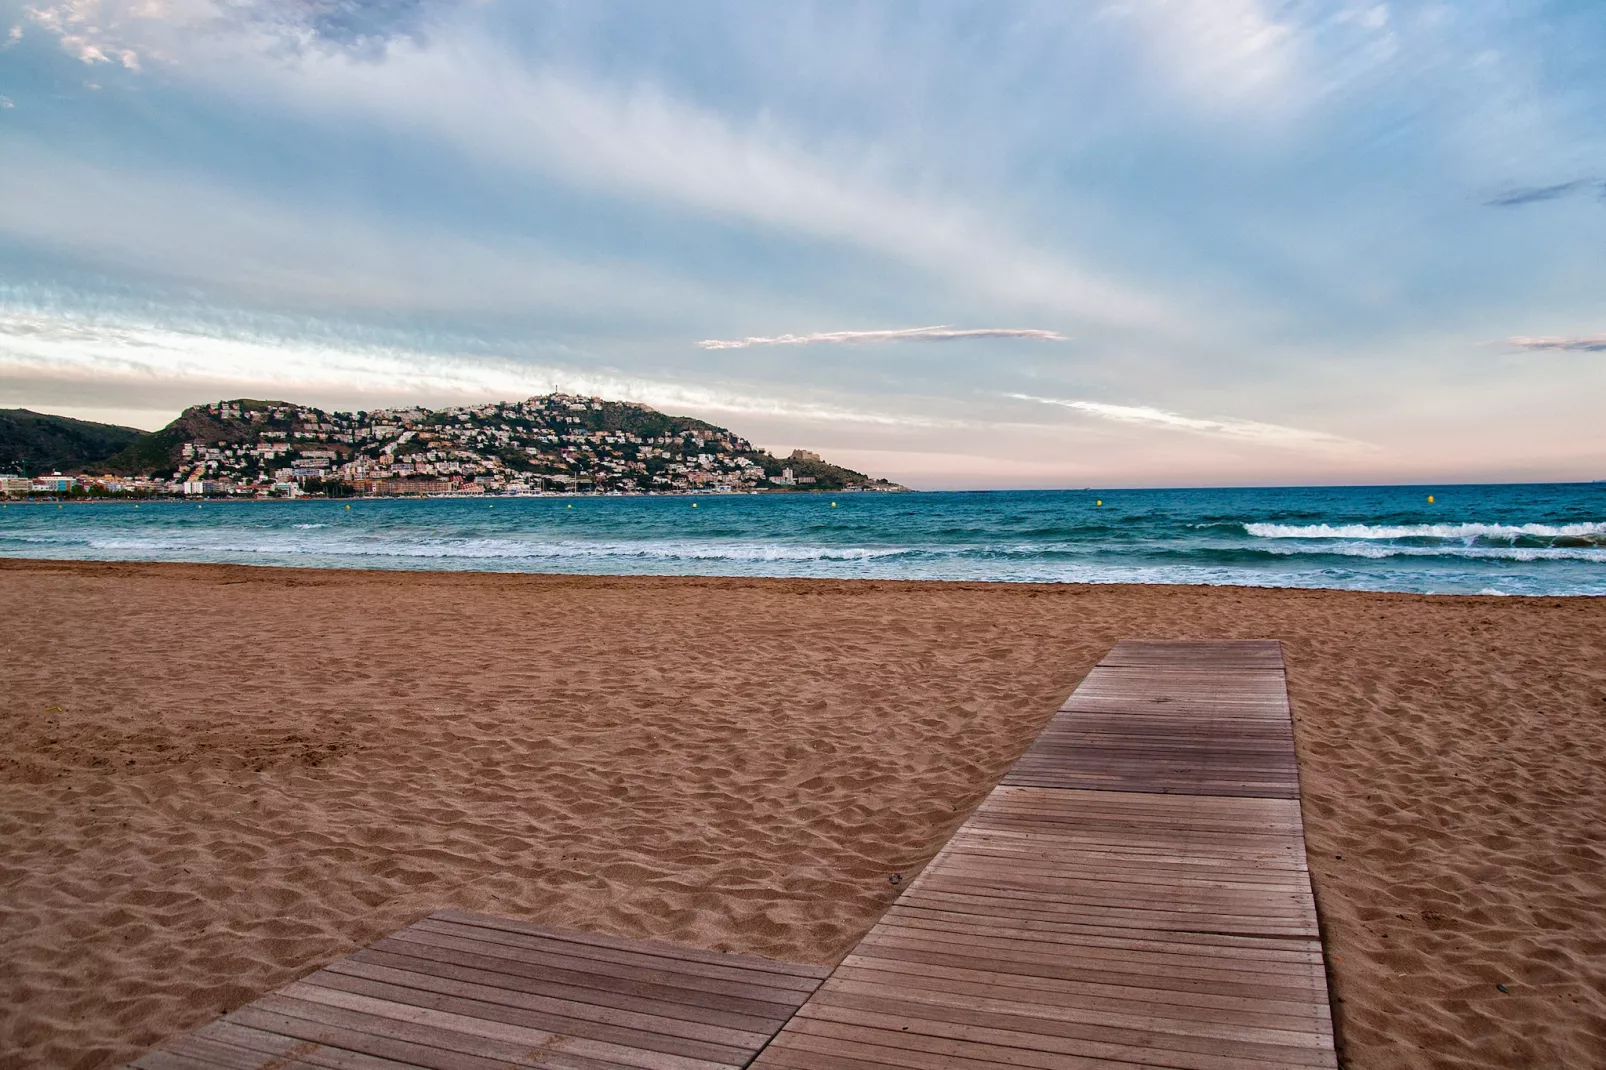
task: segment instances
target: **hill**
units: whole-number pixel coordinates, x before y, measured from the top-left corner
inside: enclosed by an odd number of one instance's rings
[[[109,473],[123,475],[145,475],[174,473],[185,467],[185,445],[190,445],[192,454],[198,445],[212,446],[256,444],[260,436],[250,423],[226,416],[224,406],[234,406],[232,410],[244,413],[275,409],[293,410],[298,407],[282,402],[265,402],[242,399],[232,402],[194,407],[184,410],[177,419],[156,432],[143,433],[119,452],[105,458],[98,467]]]
[[[214,483],[223,494],[271,486],[358,493],[432,493],[569,489],[640,491],[709,490],[895,490],[901,487],[837,465],[801,449],[783,461],[729,430],[699,419],[669,415],[639,404],[553,393],[521,401],[431,410],[419,407],[338,413],[282,401],[239,399],[188,408],[166,428],[142,436],[97,465],[108,473]]]
[[[54,471],[75,471],[97,463],[125,449],[147,434],[139,429],[33,412],[26,409],[0,409],[0,472],[15,472],[31,476]]]

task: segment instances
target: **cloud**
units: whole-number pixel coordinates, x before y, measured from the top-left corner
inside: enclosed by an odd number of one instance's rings
[[[1356,448],[1374,448],[1367,444],[1321,432],[1234,418],[1200,419],[1148,406],[1129,406],[1082,400],[1049,398],[1017,393],[1004,395],[1014,399],[1059,406],[1110,421],[1164,428],[1216,437],[1291,447]]]
[[[307,0],[287,5],[281,0],[244,0],[219,11],[224,21],[230,20],[273,34],[299,52],[309,45],[320,45],[342,50],[366,59],[381,59],[393,39],[423,40],[426,23],[439,11],[457,6],[457,0]]]
[[[1215,107],[1276,99],[1287,95],[1292,77],[1299,70],[1300,42],[1297,26],[1287,18],[1286,6],[1255,0],[1115,0],[1098,8],[1099,19],[1126,23],[1138,31],[1141,55],[1146,53],[1156,78],[1172,83],[1191,107]]]
[[[625,83],[604,70],[594,77],[554,64],[532,64],[506,41],[474,26],[474,19],[441,17],[451,3],[339,3],[323,0],[287,5],[256,0],[71,0],[38,10],[36,22],[62,38],[81,38],[103,58],[127,49],[203,92],[250,98],[336,128],[355,123],[433,142],[477,168],[510,177],[522,174],[551,178],[583,191],[691,213],[724,226],[760,229],[881,257],[1007,307],[1041,309],[1095,323],[1179,330],[1179,311],[1146,289],[1127,285],[1091,257],[1043,247],[1019,204],[993,203],[942,187],[918,161],[899,168],[878,138],[848,141],[791,130],[770,111],[737,118],[643,78]],[[72,15],[78,5],[102,4],[107,14],[90,30]],[[363,54],[378,34],[386,41],[382,64]],[[158,19],[141,15],[152,4],[169,13]],[[348,47],[303,48],[325,38]]]
[[[1516,336],[1506,339],[1509,344],[1518,348],[1529,350],[1549,350],[1595,352],[1606,352],[1606,335],[1563,337],[1555,336],[1533,337]]]
[[[290,400],[362,397],[421,401],[506,399],[553,391],[637,401],[672,411],[776,418],[809,423],[849,423],[882,429],[963,427],[960,422],[862,408],[795,390],[783,398],[755,391],[751,385],[660,380],[609,369],[585,369],[479,353],[426,351],[397,345],[363,344],[340,338],[296,337],[208,327],[181,328],[164,323],[65,315],[47,310],[9,310],[0,305],[0,380],[61,388],[82,384],[104,393],[120,386],[147,393],[159,387],[168,395],[192,395],[201,384],[239,396],[283,396]]]
[[[1065,335],[1049,330],[1013,328],[956,329],[945,326],[930,326],[917,328],[855,331],[819,332],[802,335],[788,334],[770,337],[753,336],[733,340],[705,339],[696,343],[700,348],[714,350],[747,348],[753,346],[777,345],[844,344],[911,341],[934,342],[989,338],[1013,338],[1052,341],[1066,341]]]
[[[1514,207],[1563,198],[1597,185],[1597,180],[1586,178],[1547,186],[1513,187],[1485,201],[1485,205],[1493,207]],[[1602,184],[1602,192],[1606,195],[1606,184]]]
[[[425,25],[435,11],[457,6],[457,0],[191,0],[62,0],[25,8],[26,15],[42,29],[57,36],[64,49],[86,63],[110,62],[114,56],[129,70],[140,71],[139,56],[127,45],[134,40],[147,49],[158,43],[182,49],[181,36],[203,34],[215,37],[244,34],[272,44],[275,51],[297,54],[319,47],[373,60],[382,57],[391,41],[404,38],[421,41]],[[11,39],[21,38],[21,24],[12,28]]]
[[[429,51],[398,45],[382,67],[362,75],[342,57],[321,57],[285,77],[282,68],[264,71],[277,93],[318,115],[343,114],[403,129],[427,131],[473,160],[496,169],[546,175],[580,188],[696,213],[708,219],[837,244],[898,262],[1009,306],[1049,309],[1092,322],[1124,325],[1169,323],[1176,315],[1153,296],[1127,288],[1096,267],[1044,251],[1017,237],[980,203],[927,190],[911,177],[892,174],[876,146],[813,145],[783,129],[771,115],[742,124],[648,84],[608,87],[549,68],[531,71],[508,55],[467,38]],[[470,48],[481,53],[472,67],[456,59]]]
[[[87,41],[81,37],[70,35],[62,38],[62,46],[76,56],[79,60],[88,65],[110,62],[108,56],[96,45]]]
[[[564,255],[516,235],[467,236],[425,221],[410,222],[296,203],[173,170],[92,166],[18,139],[7,146],[21,149],[0,173],[0,244],[80,257],[97,268],[137,272],[149,278],[195,284],[212,295],[243,295],[253,304],[433,312],[607,315],[615,322],[696,316],[700,319],[727,311],[727,296],[649,263]]]
[[[4,96],[0,96],[0,110],[14,108],[14,102],[8,97]]]

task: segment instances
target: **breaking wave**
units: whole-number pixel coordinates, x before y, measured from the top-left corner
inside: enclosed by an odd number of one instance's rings
[[[1272,523],[1246,523],[1242,528],[1251,536],[1270,539],[1315,539],[1380,540],[1425,539],[1458,540],[1575,539],[1606,544],[1606,522],[1552,525],[1535,523],[1517,525],[1496,523],[1416,524],[1386,525],[1360,524],[1333,524],[1295,525]]]
[[[1343,557],[1357,557],[1378,560],[1397,557],[1527,562],[1546,561],[1576,561],[1606,563],[1606,545],[1594,547],[1425,546],[1384,546],[1369,544],[1344,544],[1340,543],[1315,547],[1269,547],[1260,552],[1288,557],[1332,555]]]

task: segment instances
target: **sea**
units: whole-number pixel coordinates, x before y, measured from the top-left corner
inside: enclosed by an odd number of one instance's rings
[[[0,556],[41,559],[168,561],[341,568],[621,574],[860,578],[970,581],[1235,585],[1497,595],[1606,595],[1606,483],[1418,487],[1364,487],[650,496],[557,496],[483,499],[144,502],[10,503],[0,513]]]

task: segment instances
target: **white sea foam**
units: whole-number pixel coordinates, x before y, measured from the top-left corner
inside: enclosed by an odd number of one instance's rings
[[[1344,524],[1291,525],[1271,523],[1247,523],[1243,528],[1252,537],[1273,539],[1323,539],[1390,540],[1410,538],[1469,539],[1508,539],[1521,537],[1554,538],[1606,538],[1606,522],[1555,525],[1480,523],[1388,525]]]
[[[370,540],[275,538],[251,542],[234,537],[221,541],[211,532],[190,537],[171,534],[154,537],[91,537],[82,541],[95,550],[158,553],[182,553],[208,550],[267,556],[340,556],[486,560],[620,558],[751,562],[862,561],[920,552],[908,547],[835,547],[747,542],[705,542],[685,540],[553,541],[506,539],[464,539]]]
[[[1263,552],[1287,557],[1332,555],[1380,560],[1391,558],[1438,558],[1449,559],[1527,562],[1542,561],[1575,561],[1606,563],[1606,547],[1515,547],[1458,545],[1454,546],[1397,546],[1360,543],[1332,543],[1310,547],[1294,547],[1274,546],[1263,548]]]

